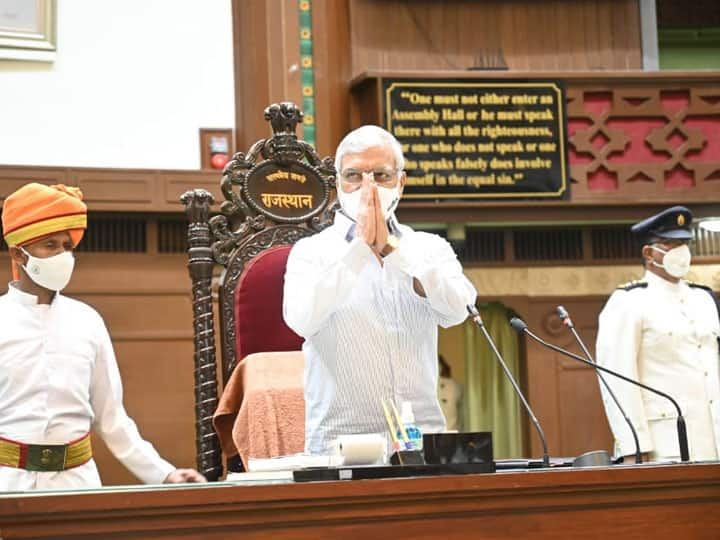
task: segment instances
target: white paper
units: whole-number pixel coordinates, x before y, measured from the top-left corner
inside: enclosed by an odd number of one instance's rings
[[[339,456],[322,456],[303,454],[293,454],[269,458],[248,458],[248,471],[252,472],[257,471],[280,471],[295,470],[310,467],[324,467],[338,466],[341,461]]]

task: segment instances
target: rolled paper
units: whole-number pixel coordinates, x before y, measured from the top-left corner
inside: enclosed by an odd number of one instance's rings
[[[355,434],[339,436],[337,440],[337,449],[338,453],[343,459],[343,465],[361,465],[382,464],[386,462],[387,441],[385,436],[381,434]]]

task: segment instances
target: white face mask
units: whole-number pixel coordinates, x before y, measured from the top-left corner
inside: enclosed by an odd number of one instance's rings
[[[34,257],[21,247],[22,252],[28,256],[28,261],[23,267],[28,276],[38,285],[52,291],[59,291],[65,288],[70,281],[74,267],[74,258],[72,252],[67,251],[51,257],[45,258]]]
[[[650,246],[655,250],[663,254],[663,263],[659,264],[652,260],[653,265],[664,269],[670,275],[678,279],[683,277],[689,272],[692,256],[688,245],[684,244],[666,251],[654,246]]]
[[[337,191],[338,195],[338,199],[344,212],[352,219],[356,222],[361,200],[361,188],[347,194],[340,187]],[[378,186],[378,194],[380,198],[380,203],[385,219],[394,212],[399,202],[400,198],[399,184],[394,187],[388,188]]]

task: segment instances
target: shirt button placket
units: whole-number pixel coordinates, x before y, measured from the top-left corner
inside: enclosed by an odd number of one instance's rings
[[[394,282],[387,284],[392,313],[395,327],[394,335],[390,345],[391,355],[390,360],[394,376],[393,396],[396,403],[399,406],[405,391],[403,384],[404,378],[407,374],[403,368],[399,341],[401,338],[401,327],[399,299],[398,300],[399,290]]]

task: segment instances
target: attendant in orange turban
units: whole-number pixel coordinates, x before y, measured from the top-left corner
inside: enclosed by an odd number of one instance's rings
[[[72,252],[82,238],[87,225],[87,207],[82,201],[82,192],[77,188],[58,185],[49,187],[41,184],[29,183],[7,197],[3,208],[2,221],[4,238],[9,247],[13,263],[13,278],[22,282],[22,290],[28,289],[39,297],[42,303],[49,303],[54,293],[64,288],[69,281],[74,267]],[[18,267],[24,268],[25,272],[19,272]]]
[[[79,189],[60,185],[50,187],[31,182],[5,198],[2,215],[3,234],[11,255],[15,280],[9,285],[7,294],[0,296],[0,420],[0,492],[36,489],[68,489],[98,487],[101,482],[92,454],[90,428],[99,434],[113,453],[129,470],[146,483],[203,482],[205,478],[193,469],[177,469],[161,457],[150,443],[142,439],[133,420],[128,417],[123,406],[121,380],[110,337],[101,316],[88,305],[59,294],[70,281],[74,267],[73,250],[80,241],[87,226],[87,211]]]

